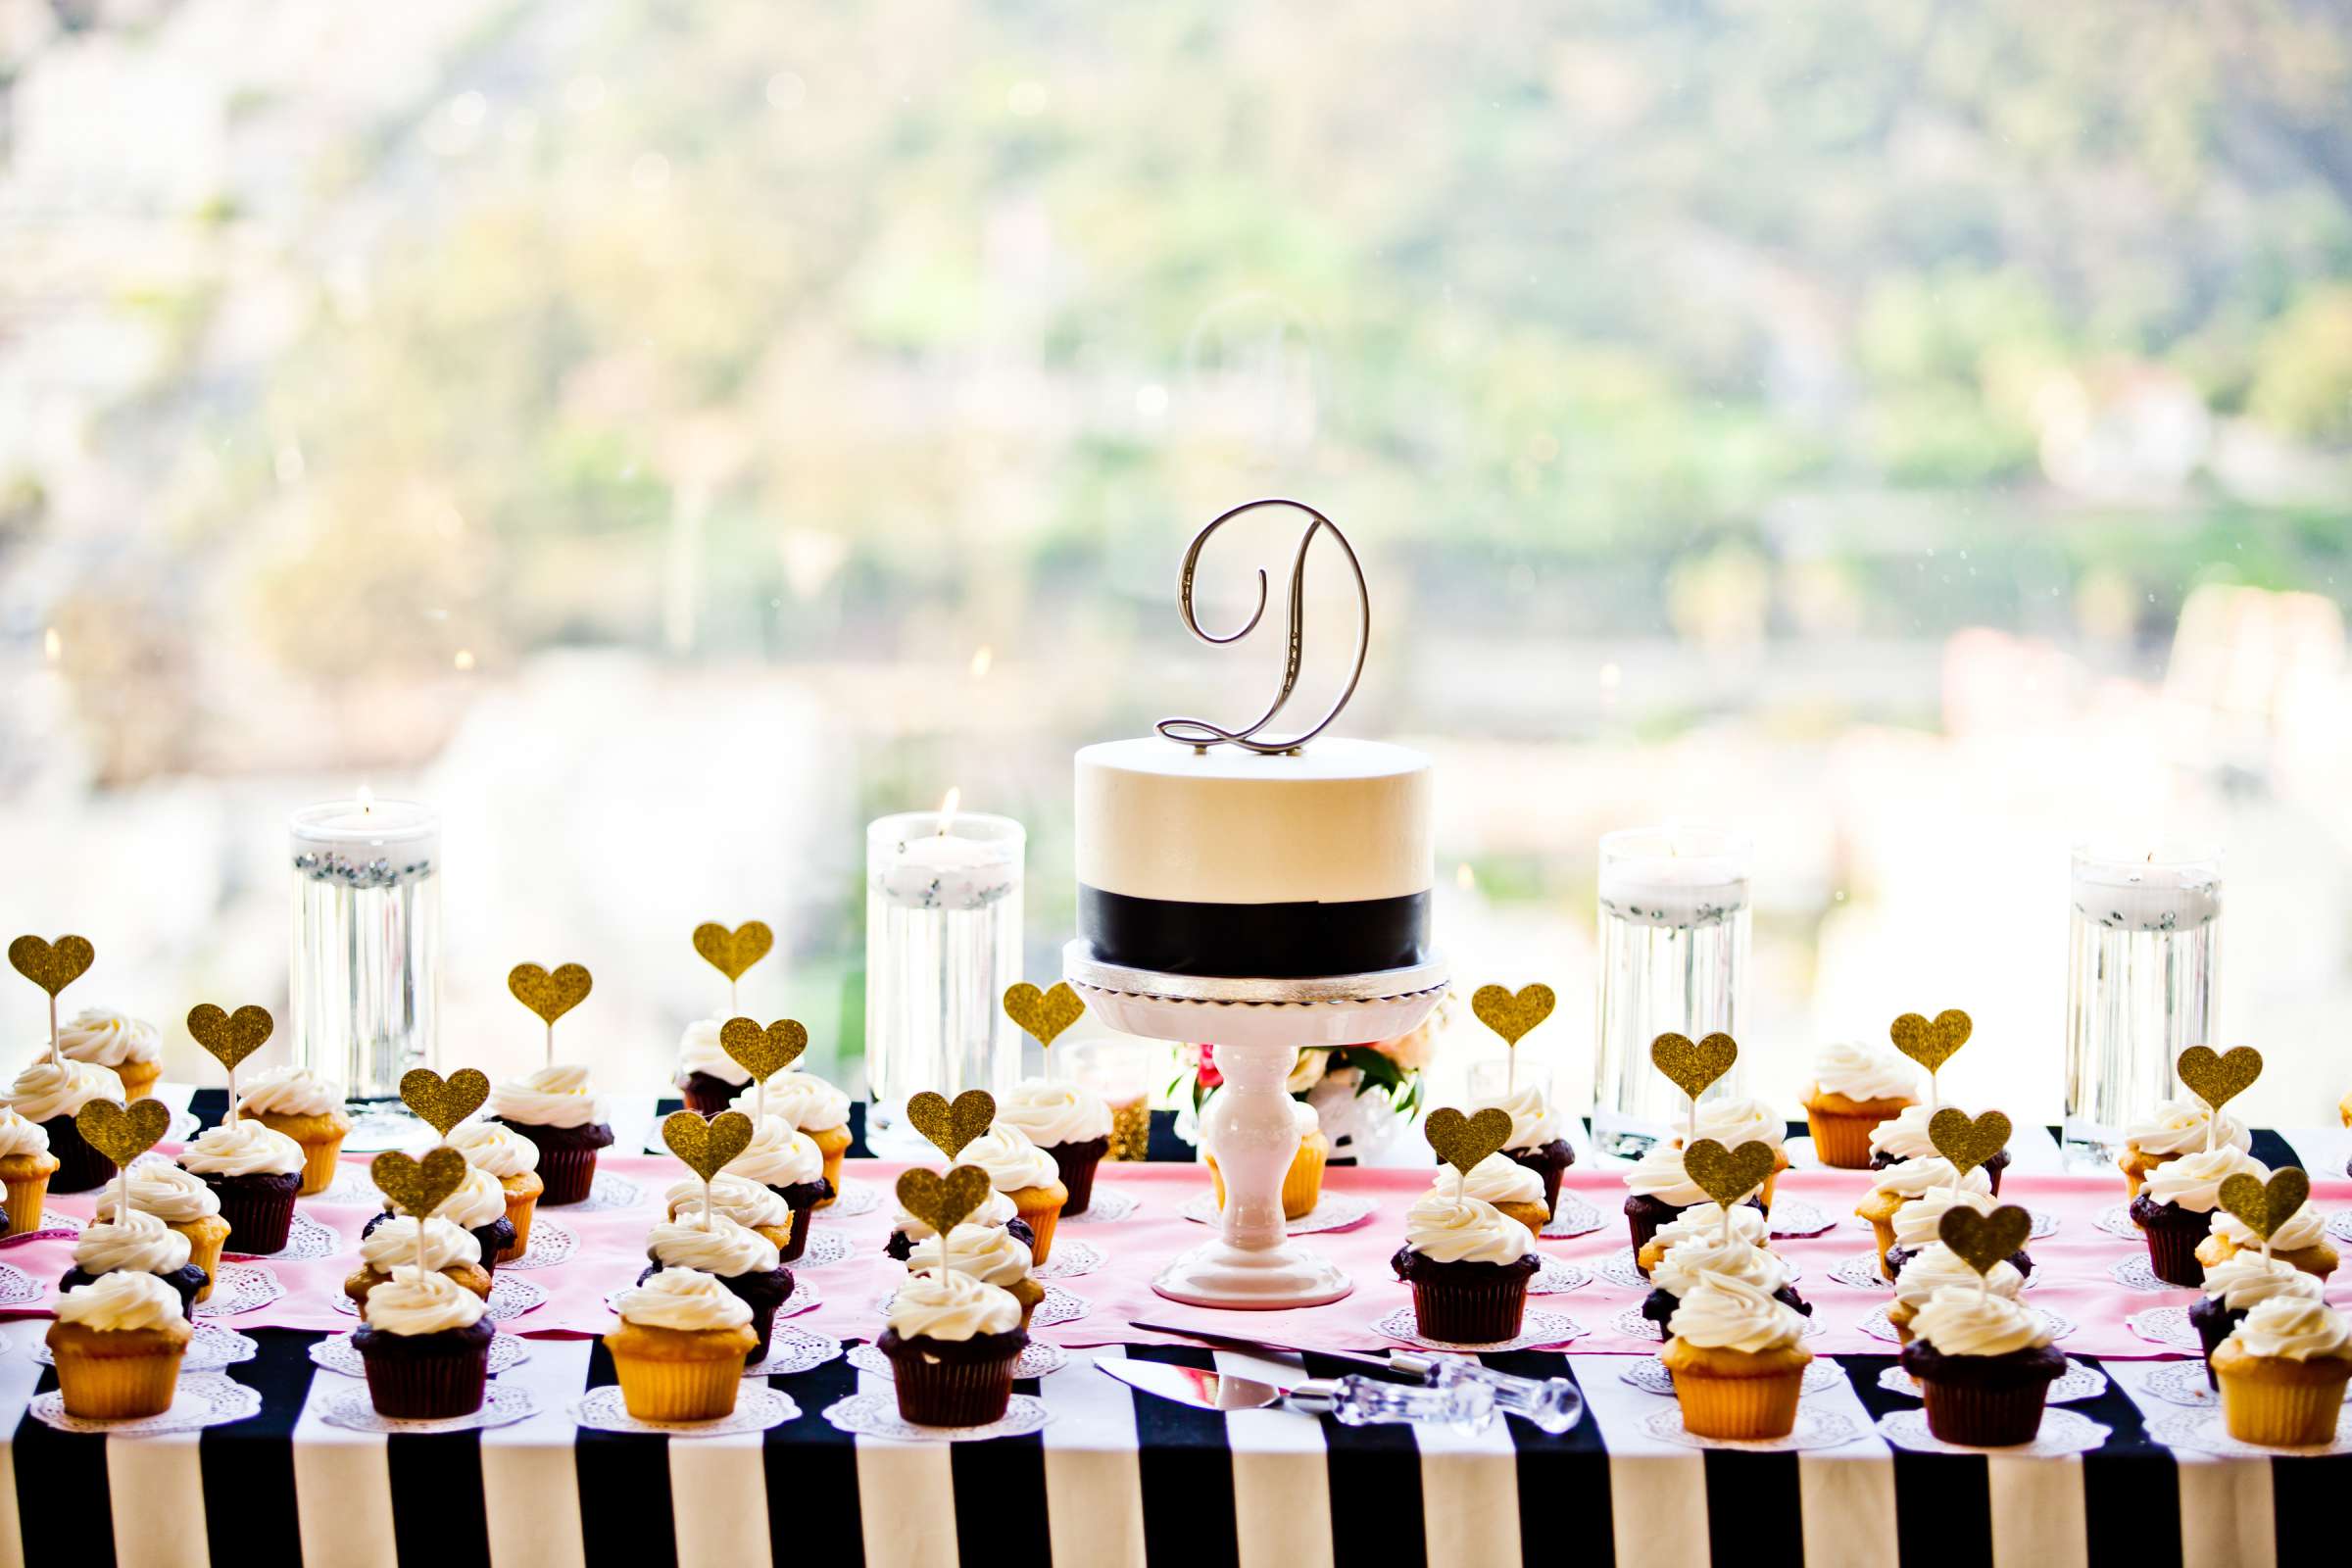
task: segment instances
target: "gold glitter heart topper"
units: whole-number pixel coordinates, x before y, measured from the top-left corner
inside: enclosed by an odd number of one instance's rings
[[[1086,1005],[1066,981],[1057,982],[1045,992],[1025,980],[1008,987],[1001,1001],[1005,1014],[1049,1052],[1055,1039],[1085,1015]]]
[[[1441,1107],[1431,1111],[1424,1124],[1424,1138],[1445,1162],[1466,1177],[1474,1167],[1505,1146],[1513,1127],[1510,1112],[1497,1107],[1489,1107],[1468,1115],[1453,1107]]]
[[[997,1105],[993,1096],[984,1091],[968,1090],[957,1096],[953,1104],[937,1092],[923,1092],[910,1098],[906,1110],[908,1121],[952,1160],[971,1142],[986,1133],[995,1118]]]

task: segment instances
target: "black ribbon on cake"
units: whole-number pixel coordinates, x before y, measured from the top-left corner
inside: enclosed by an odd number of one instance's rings
[[[1426,960],[1430,895],[1426,892],[1386,899],[1336,903],[1227,904],[1179,902],[1132,897],[1079,886],[1079,929],[1101,961],[1129,967],[1191,975],[1289,979],[1369,972],[1416,965]]]

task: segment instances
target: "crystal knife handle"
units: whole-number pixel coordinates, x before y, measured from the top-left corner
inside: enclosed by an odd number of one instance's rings
[[[1290,1390],[1286,1402],[1290,1408],[1307,1413],[1327,1413],[1348,1426],[1403,1422],[1446,1421],[1471,1433],[1482,1430],[1492,1422],[1496,1400],[1494,1391],[1478,1380],[1460,1379],[1446,1387],[1417,1387],[1354,1375],[1332,1380],[1310,1380]]]
[[[1392,1352],[1389,1363],[1396,1371],[1420,1379],[1432,1388],[1444,1389],[1467,1384],[1482,1385],[1491,1391],[1496,1407],[1524,1418],[1547,1434],[1558,1435],[1572,1429],[1582,1418],[1585,1403],[1575,1384],[1567,1378],[1534,1379],[1491,1369],[1469,1356],[1421,1354],[1400,1350]]]

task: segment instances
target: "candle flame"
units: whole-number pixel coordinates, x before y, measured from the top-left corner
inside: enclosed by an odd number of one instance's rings
[[[45,630],[43,641],[44,654],[47,661],[52,663],[58,662],[62,657],[62,636],[56,627],[52,626]]]
[[[372,791],[369,785],[364,782],[358,788],[356,798],[363,812],[371,811],[373,798]]]
[[[1469,861],[1458,862],[1456,873],[1457,888],[1465,892],[1475,891],[1476,886],[1476,875]]]
[[[459,649],[453,657],[454,667],[460,671],[469,671],[474,668],[475,659],[470,649]]]
[[[937,831],[940,836],[947,836],[960,806],[960,787],[951,787],[947,792],[940,808]]]
[[[993,645],[982,644],[975,651],[970,659],[969,671],[972,678],[979,679],[987,676],[993,664]]]

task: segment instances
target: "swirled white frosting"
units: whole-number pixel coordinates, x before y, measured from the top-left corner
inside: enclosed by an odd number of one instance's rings
[[[775,1187],[788,1187],[819,1180],[822,1175],[823,1157],[811,1139],[772,1113],[759,1123],[749,1146],[724,1167],[724,1172]]]
[[[2316,1356],[2338,1357],[2347,1355],[2347,1343],[2352,1337],[2343,1316],[2321,1300],[2292,1296],[2275,1296],[2256,1303],[2230,1336],[2246,1351],[2257,1356],[2302,1361]]]
[[[778,1250],[772,1242],[731,1219],[714,1215],[706,1219],[699,1214],[694,1218],[676,1220],[655,1225],[648,1233],[648,1251],[664,1267],[694,1268],[725,1278],[773,1272],[779,1265]]]
[[[307,1067],[289,1064],[269,1069],[257,1075],[240,1099],[240,1109],[245,1112],[302,1116],[323,1115],[340,1107],[343,1102],[342,1086],[320,1077]]]
[[[537,1144],[501,1122],[476,1120],[462,1123],[449,1134],[446,1143],[464,1152],[469,1164],[503,1180],[535,1172],[540,1157]]]
[[[2327,1216],[2307,1200],[2272,1236],[2271,1245],[2276,1251],[2294,1251],[2320,1245],[2326,1238]],[[2212,1216],[2211,1233],[2222,1236],[2241,1249],[2258,1250],[2262,1243],[2249,1227],[2228,1210],[2216,1208]]]
[[[114,1067],[126,1063],[151,1063],[161,1058],[160,1031],[151,1023],[112,1009],[94,1007],[82,1009],[59,1028],[59,1050],[67,1058]]]
[[[984,1134],[970,1142],[956,1157],[953,1164],[980,1166],[988,1172],[995,1191],[1005,1193],[1051,1185],[1058,1181],[1058,1168],[1052,1157],[1042,1151],[1021,1128],[999,1120]]]
[[[1008,1288],[1028,1277],[1033,1259],[1029,1249],[1004,1229],[965,1223],[957,1225],[949,1240],[946,1266],[996,1286]],[[943,1267],[941,1241],[936,1235],[914,1246],[906,1265],[911,1274],[935,1271]]]
[[[1291,1109],[1295,1127],[1302,1140],[1320,1130],[1320,1117],[1314,1106],[1306,1101],[1294,1099],[1291,1102]]]
[[[709,1185],[710,1211],[746,1227],[783,1227],[791,1222],[791,1209],[777,1194],[760,1181],[723,1171]],[[705,1206],[705,1185],[699,1178],[691,1177],[670,1184],[664,1195],[666,1210],[673,1220],[698,1216]]]
[[[1450,1167],[1440,1170],[1427,1193],[1427,1198],[1448,1201],[1456,1195],[1457,1181],[1463,1196],[1491,1203],[1542,1203],[1544,1197],[1543,1179],[1538,1173],[1498,1152],[1487,1156],[1461,1178]]]
[[[1531,1151],[1562,1138],[1562,1119],[1550,1105],[1541,1088],[1533,1085],[1520,1085],[1500,1096],[1476,1100],[1468,1108],[1469,1115],[1486,1108],[1501,1108],[1512,1117],[1512,1129],[1504,1145],[1505,1149]]]
[[[1719,1275],[1702,1274],[1682,1297],[1668,1324],[1670,1334],[1701,1348],[1725,1348],[1753,1353],[1795,1345],[1804,1332],[1805,1318],[1768,1292],[1744,1280]]]
[[[483,1299],[442,1272],[418,1269],[414,1263],[395,1265],[388,1280],[369,1289],[362,1311],[367,1324],[378,1331],[406,1337],[469,1328],[480,1319],[487,1307]]]
[[[850,1102],[847,1094],[817,1075],[788,1068],[770,1076],[764,1083],[765,1114],[781,1117],[804,1132],[825,1131],[843,1126],[848,1118]],[[749,1089],[732,1100],[730,1107],[752,1116],[760,1095]]]
[[[42,1122],[76,1113],[84,1103],[100,1098],[123,1102],[126,1094],[118,1074],[109,1067],[71,1059],[55,1064],[45,1057],[25,1067],[15,1080],[6,1098],[10,1106],[29,1121]]]
[[[1018,1210],[1011,1200],[1001,1193],[992,1191],[985,1201],[967,1217],[965,1223],[1002,1228],[1017,1216]],[[894,1232],[906,1236],[911,1241],[919,1241],[935,1234],[933,1228],[925,1221],[900,1207],[894,1222]]]
[[[153,1329],[184,1318],[179,1293],[151,1272],[127,1271],[105,1274],[89,1284],[75,1287],[60,1295],[54,1310],[58,1320],[99,1331]]]
[[[469,1165],[464,1185],[434,1208],[433,1217],[445,1219],[466,1230],[490,1226],[506,1215],[506,1194],[500,1181],[487,1170]]]
[[[1936,1189],[1947,1189],[1954,1184],[1955,1172],[1950,1161],[1937,1154],[1904,1160],[1878,1173],[1872,1190],[1914,1200]],[[1965,1191],[1990,1196],[1990,1179],[1980,1166],[1972,1167],[1960,1184]]]
[[[2225,1111],[2217,1120],[2201,1101],[2186,1098],[2164,1101],[2149,1117],[2127,1124],[2126,1140],[2145,1153],[2173,1155],[2201,1152],[2206,1148],[2208,1121],[2214,1122],[2214,1140],[2217,1148],[2228,1147],[2243,1152],[2251,1151],[2251,1133],[2246,1124]]]
[[[1736,1240],[1725,1245],[1719,1233],[1713,1238],[1695,1237],[1680,1242],[1654,1265],[1650,1278],[1653,1286],[1679,1298],[1693,1289],[1701,1278],[1711,1276],[1733,1278],[1771,1294],[1789,1284],[1789,1267],[1783,1259],[1762,1248]]]
[[[1977,1272],[1939,1240],[1927,1245],[1906,1262],[1894,1285],[1897,1301],[1917,1309],[1942,1288],[1962,1285],[1973,1291],[1979,1279]],[[2023,1287],[2025,1277],[2012,1263],[2002,1259],[1985,1277],[1989,1288],[1995,1296],[2014,1298]]]
[[[1892,1218],[1894,1245],[1908,1249],[1922,1249],[1939,1239],[1940,1220],[1948,1209],[1964,1205],[1981,1214],[1990,1213],[1996,1204],[1990,1194],[1966,1186],[1956,1197],[1948,1187],[1938,1187],[1904,1204]]]
[[[306,1156],[302,1147],[287,1135],[272,1130],[257,1119],[240,1119],[232,1123],[222,1123],[201,1133],[183,1152],[179,1163],[190,1172],[228,1176],[296,1173],[303,1168]]]
[[[752,1323],[751,1307],[711,1274],[692,1268],[672,1267],[663,1269],[619,1294],[614,1306],[623,1321],[640,1326],[689,1332],[746,1328]]]
[[[1838,1042],[1826,1046],[1815,1058],[1814,1083],[1822,1093],[1837,1094],[1857,1102],[1912,1098],[1917,1086],[1917,1074],[1912,1062],[1890,1048],[1857,1042]]]
[[[1407,1211],[1406,1246],[1425,1256],[1441,1262],[1479,1262],[1504,1264],[1514,1263],[1534,1250],[1534,1241],[1523,1224],[1502,1214],[1494,1205],[1476,1199],[1455,1200],[1449,1194],[1423,1196]]]
[[[676,1081],[682,1086],[690,1075],[700,1073],[735,1086],[749,1084],[752,1073],[733,1059],[723,1049],[721,1034],[726,1017],[711,1016],[695,1020],[687,1025],[681,1036]]]
[[[417,1263],[417,1222],[411,1216],[399,1215],[381,1222],[361,1241],[361,1256],[368,1265],[387,1274],[402,1263]],[[477,1264],[482,1260],[479,1241],[468,1231],[444,1218],[433,1217],[424,1222],[424,1267],[435,1272],[462,1264]]]
[[[959,1272],[910,1274],[894,1297],[886,1323],[904,1339],[924,1338],[946,1341],[964,1341],[980,1336],[1007,1333],[1019,1327],[1019,1302],[1004,1289]]]
[[[1710,1200],[1685,1207],[1673,1220],[1660,1226],[1651,1239],[1662,1252],[1693,1237],[1721,1237],[1723,1224],[1723,1209]],[[1734,1205],[1732,1213],[1732,1233],[1735,1240],[1756,1246],[1764,1245],[1768,1223],[1765,1214],[1748,1203]]]
[[[2269,1168],[2233,1147],[2224,1146],[2210,1152],[2201,1151],[2169,1159],[2147,1174],[2144,1191],[2158,1203],[2170,1202],[2184,1210],[2210,1211],[2218,1207],[2220,1184],[2232,1174],[2245,1173],[2267,1180]]]
[[[220,1212],[219,1196],[197,1175],[161,1160],[135,1162],[128,1170],[130,1206],[134,1212],[152,1215],[168,1225],[189,1224]],[[108,1182],[97,1194],[94,1212],[100,1220],[113,1220],[117,1208],[120,1179]]]
[[[1937,1157],[1928,1127],[1935,1110],[1924,1103],[1914,1103],[1904,1107],[1895,1117],[1878,1123],[1872,1130],[1869,1146],[1873,1153],[1886,1152],[1901,1160],[1908,1160]]]
[[[1624,1178],[1627,1188],[1636,1195],[1649,1197],[1678,1207],[1688,1206],[1705,1200],[1706,1195],[1685,1171],[1681,1150],[1662,1140],[1652,1145],[1637,1159]]]
[[[72,1251],[75,1265],[87,1273],[98,1274],[123,1270],[165,1274],[175,1272],[190,1261],[191,1245],[187,1237],[170,1228],[163,1219],[134,1209],[129,1215],[84,1227]]]
[[[1974,1284],[1944,1286],[1917,1307],[1911,1323],[1912,1336],[1947,1355],[1994,1356],[2050,1344],[2050,1335],[2040,1314],[2008,1298],[1981,1291]]]
[[[2316,1300],[2324,1295],[2324,1282],[2280,1258],[2264,1259],[2257,1250],[2240,1250],[2219,1264],[2204,1269],[2204,1295],[2221,1298],[2227,1309],[2243,1309],[2274,1297],[2284,1296]]]
[[[49,1150],[49,1138],[45,1127],[26,1118],[10,1108],[0,1107],[0,1157],[46,1153]]]
[[[1734,1098],[1700,1102],[1696,1108],[1695,1137],[1717,1141],[1730,1150],[1747,1142],[1763,1142],[1777,1151],[1784,1145],[1788,1130],[1786,1119],[1763,1101],[1746,1098]]]
[[[1107,1102],[1094,1090],[1078,1083],[1026,1078],[999,1102],[998,1120],[1019,1127],[1041,1148],[1086,1142],[1110,1135],[1112,1121]]]
[[[604,1121],[604,1103],[590,1089],[588,1068],[580,1065],[558,1063],[531,1073],[519,1080],[501,1083],[493,1089],[488,1106],[491,1114],[509,1121],[536,1126],[577,1128]]]

